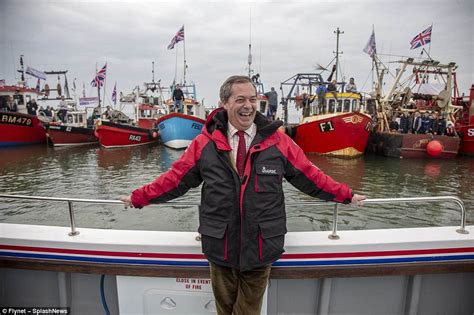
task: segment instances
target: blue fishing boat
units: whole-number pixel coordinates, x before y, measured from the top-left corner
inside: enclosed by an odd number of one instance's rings
[[[196,100],[195,87],[193,83],[189,85],[182,85],[183,91],[185,97],[182,106],[180,110],[174,108],[174,102],[172,99],[168,99],[165,103],[168,114],[163,116],[158,119],[157,124],[159,129],[159,133],[162,141],[165,146],[175,149],[185,149],[198,134],[200,134],[205,122],[206,113],[203,105]]]
[[[200,134],[206,120],[195,116],[181,113],[170,113],[158,119],[157,125],[158,123],[159,133],[162,141],[165,146],[175,149],[182,149],[186,148],[197,135]]]

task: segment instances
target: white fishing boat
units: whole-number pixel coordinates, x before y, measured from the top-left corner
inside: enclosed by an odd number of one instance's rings
[[[205,314],[216,313],[209,277],[207,261],[201,251],[200,236],[194,232],[141,231],[76,228],[73,209],[73,203],[122,204],[115,201],[0,195],[1,199],[33,199],[68,204],[71,227],[59,227],[0,223],[0,300],[2,304],[19,308],[26,306],[47,306],[51,308],[67,307],[72,314]],[[339,205],[334,206],[334,222],[332,232],[289,232],[286,237],[285,254],[275,262],[264,299],[262,314],[469,314],[474,311],[474,226],[466,226],[466,211],[462,201],[455,197],[421,197],[390,199],[367,199],[365,203],[405,203],[454,202],[461,210],[461,226],[410,228],[375,230],[337,231],[337,213]],[[307,207],[323,206],[328,207],[328,203],[306,202]],[[179,206],[185,203],[173,202]]]

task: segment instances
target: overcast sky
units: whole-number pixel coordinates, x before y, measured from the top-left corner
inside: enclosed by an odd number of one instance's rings
[[[333,59],[336,42],[335,30],[338,26],[344,33],[340,39],[342,76],[354,77],[359,89],[369,92],[371,88],[371,59],[362,51],[374,27],[378,51],[386,62],[398,59],[387,55],[418,57],[422,48],[410,51],[410,40],[433,23],[433,32],[430,50],[432,57],[444,63],[455,61],[459,67],[457,71],[460,92],[467,92],[474,79],[473,0],[418,1],[414,0],[318,1],[56,1],[21,1],[0,0],[0,79],[5,79],[7,84],[13,84],[18,77],[19,55],[24,54],[25,64],[39,70],[68,70],[69,85],[76,77],[78,86],[86,82],[86,93],[91,96],[96,95],[90,86],[96,68],[108,63],[107,82],[107,93],[110,97],[113,86],[116,81],[118,90],[128,94],[135,86],[151,80],[151,62],[155,61],[155,79],[161,79],[165,86],[171,84],[175,75],[176,48],[178,51],[178,81],[183,79],[183,41],[176,45],[175,49],[169,51],[166,46],[181,26],[185,26],[186,57],[188,65],[187,80],[195,82],[199,100],[203,99],[207,107],[216,106],[220,84],[231,74],[246,74],[250,33],[253,53],[253,69],[260,74],[266,89],[274,85],[279,93],[280,83],[298,72],[314,72],[317,64],[326,65]],[[35,85],[37,80],[30,80],[30,85]]]

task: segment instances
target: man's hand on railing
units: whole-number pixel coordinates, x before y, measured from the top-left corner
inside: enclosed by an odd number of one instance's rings
[[[131,198],[130,196],[123,196],[125,197],[121,197],[120,199],[124,204],[125,209],[129,208],[127,207],[134,208],[132,203]]]
[[[362,206],[363,204],[363,200],[367,199],[368,198],[364,195],[354,194],[352,198],[351,205],[358,206]]]

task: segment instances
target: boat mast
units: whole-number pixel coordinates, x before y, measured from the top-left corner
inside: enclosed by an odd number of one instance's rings
[[[184,61],[183,78],[183,83],[185,87],[186,85],[186,72],[187,68],[186,59],[185,40],[186,36],[183,36],[183,57]],[[183,35],[184,33],[184,24],[183,26]]]
[[[337,38],[336,48],[336,52],[332,52],[336,54],[336,64],[335,77],[336,83],[338,80],[338,75],[339,59],[339,55],[343,53],[344,52],[339,52],[339,36],[340,34],[344,34],[344,31],[340,31],[339,27],[337,27],[336,31],[333,32],[336,34]]]
[[[154,80],[154,61],[152,61],[152,83],[156,82]]]
[[[251,8],[250,10],[249,28],[249,46],[248,63],[248,77],[250,78],[252,76],[252,72],[251,67],[252,62],[251,45]]]

